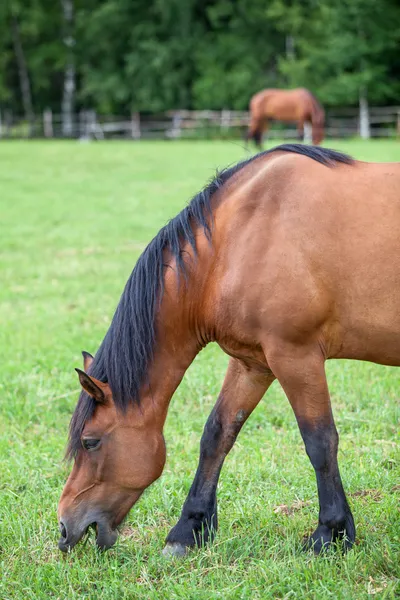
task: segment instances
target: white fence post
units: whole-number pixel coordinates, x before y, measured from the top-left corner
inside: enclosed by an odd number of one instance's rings
[[[227,130],[229,128],[231,116],[231,111],[226,109],[223,109],[221,113],[221,131]]]
[[[181,113],[182,112],[178,111],[174,113],[173,120],[172,124],[171,137],[176,138],[180,138],[181,136],[181,124],[182,118]]]
[[[304,130],[303,143],[307,144],[311,144],[312,142],[312,126],[309,122],[305,122],[304,125]]]
[[[52,138],[53,136],[53,123],[52,110],[50,109],[45,109],[43,113],[43,128],[44,136],[47,138]]]
[[[84,128],[84,111],[81,109],[79,113],[79,138],[83,138],[85,133]]]
[[[139,112],[132,112],[131,115],[131,137],[134,139],[138,140],[141,138],[140,121],[140,116]]]
[[[12,117],[12,113],[10,110],[6,110],[4,114],[5,130],[5,136],[7,137],[11,137]]]
[[[369,111],[368,102],[365,90],[360,90],[359,101],[359,134],[362,139],[370,139],[370,130]]]
[[[89,112],[84,110],[81,110],[79,114],[79,136],[80,140],[84,141],[88,141],[90,138],[90,129],[89,116]]]

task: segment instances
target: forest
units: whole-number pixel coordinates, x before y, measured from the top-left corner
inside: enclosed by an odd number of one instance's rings
[[[3,0],[0,4],[0,110],[10,110],[30,120],[36,112],[50,109],[57,113],[69,113],[86,108],[109,114],[128,114],[131,110],[152,113],[173,109],[246,109],[252,93],[266,87],[308,87],[327,106],[356,106],[362,98],[375,105],[400,104],[400,3],[395,0],[153,0]]]

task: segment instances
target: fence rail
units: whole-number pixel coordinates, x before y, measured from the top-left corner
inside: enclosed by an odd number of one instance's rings
[[[138,140],[143,139],[164,139],[222,137],[241,137],[249,121],[249,112],[243,111],[225,110],[220,111],[204,110],[199,111],[179,110],[156,114],[132,113],[129,117],[113,115],[100,115],[92,110],[81,111],[73,118],[71,137],[81,139],[104,139],[121,138]],[[62,116],[47,109],[30,123],[6,110],[0,111],[0,138],[63,138]],[[357,108],[342,107],[326,111],[326,137],[340,138],[359,135],[360,129],[360,116]],[[369,112],[369,129],[371,137],[392,137],[400,135],[400,105],[391,107],[370,107]],[[296,127],[277,123],[272,125],[267,135],[271,138],[288,138],[297,137]]]

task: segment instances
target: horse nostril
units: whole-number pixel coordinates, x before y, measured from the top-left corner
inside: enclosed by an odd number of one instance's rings
[[[66,539],[67,537],[67,531],[65,525],[60,521],[59,527],[62,538]]]

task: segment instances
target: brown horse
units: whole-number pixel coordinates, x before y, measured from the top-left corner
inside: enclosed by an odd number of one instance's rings
[[[259,92],[252,97],[250,103],[250,124],[247,132],[246,139],[253,139],[256,145],[261,149],[262,137],[264,132],[268,129],[270,120],[275,120],[297,124],[299,134],[303,137],[305,125],[312,124],[312,140],[314,144],[320,144],[324,137],[324,124],[325,114],[323,109],[311,92],[304,88],[290,90],[268,89]]]
[[[141,255],[128,281],[110,327],[94,359],[84,352],[84,371],[77,370],[83,390],[71,422],[68,455],[76,460],[59,502],[60,550],[67,551],[80,540],[90,525],[97,527],[97,546],[110,548],[117,536],[117,528],[142,493],[162,472],[166,455],[163,430],[170,399],[197,353],[213,340],[231,357],[220,395],[204,429],[197,472],[179,520],[167,537],[167,552],[178,554],[211,538],[217,529],[216,488],[222,465],[244,423],[275,379],[279,380],[293,408],[308,455],[316,473],[319,498],[319,523],[308,544],[317,552],[340,538],[346,548],[356,540],[353,518],[342,485],[337,461],[338,443],[325,372],[325,360],[332,358],[359,359],[400,366],[400,165],[357,162],[335,151],[302,145],[283,145],[222,172],[176,217],[161,230]]]

